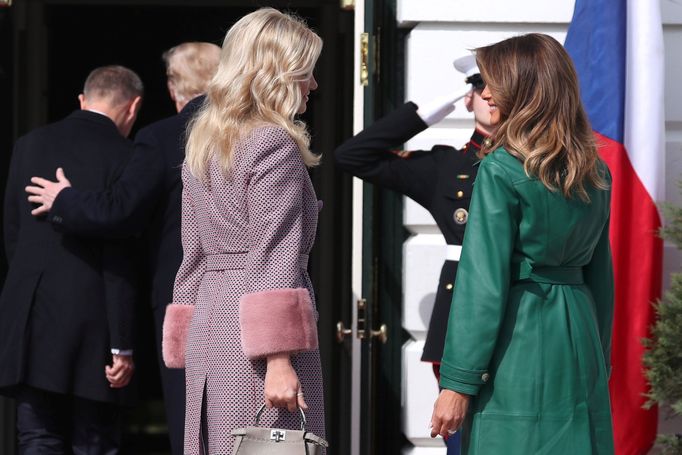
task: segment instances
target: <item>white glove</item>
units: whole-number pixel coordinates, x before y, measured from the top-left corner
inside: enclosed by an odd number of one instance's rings
[[[441,121],[456,109],[454,103],[466,96],[471,91],[470,87],[464,94],[456,94],[449,93],[434,100],[418,105],[417,113],[427,126],[431,126]]]

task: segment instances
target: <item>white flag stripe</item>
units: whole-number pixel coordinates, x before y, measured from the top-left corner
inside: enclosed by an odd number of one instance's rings
[[[636,173],[654,202],[659,202],[664,196],[664,177],[663,173],[665,156],[664,119],[664,57],[663,36],[659,0],[628,0],[627,11],[626,90],[624,120],[624,144]]]

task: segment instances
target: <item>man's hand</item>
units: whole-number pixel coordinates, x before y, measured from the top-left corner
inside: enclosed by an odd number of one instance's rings
[[[113,364],[110,366],[105,366],[105,374],[107,379],[110,383],[110,387],[115,388],[122,388],[129,384],[135,369],[132,356],[120,355],[113,355]]]
[[[32,203],[39,204],[39,206],[31,211],[32,215],[37,216],[45,214],[51,210],[54,201],[58,195],[64,188],[71,187],[71,183],[65,176],[62,168],[56,169],[56,175],[57,183],[40,177],[32,177],[30,182],[38,186],[26,186],[25,191],[29,193],[28,200]]]

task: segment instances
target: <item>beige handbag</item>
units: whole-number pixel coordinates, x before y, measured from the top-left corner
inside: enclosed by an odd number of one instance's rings
[[[306,420],[304,412],[299,408],[301,419],[301,430],[296,430],[258,427],[259,421],[266,408],[264,404],[255,416],[255,426],[233,430],[231,434],[236,437],[233,455],[322,455],[322,449],[328,447],[327,441],[305,430]]]

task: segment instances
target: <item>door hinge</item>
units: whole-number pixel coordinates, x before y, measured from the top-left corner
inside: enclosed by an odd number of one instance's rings
[[[360,84],[363,86],[368,86],[369,82],[369,35],[366,31],[360,34]]]

